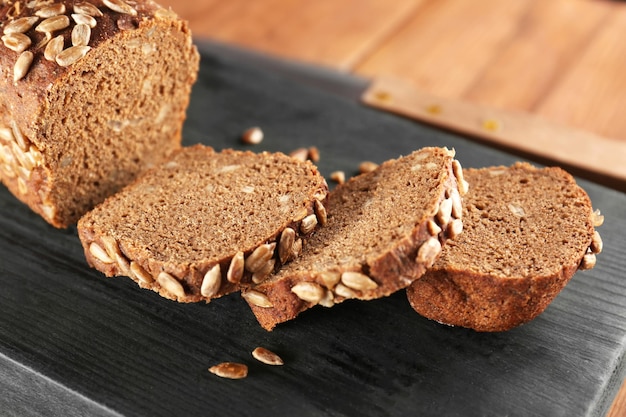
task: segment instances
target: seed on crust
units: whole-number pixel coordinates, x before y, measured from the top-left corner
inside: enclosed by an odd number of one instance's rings
[[[33,61],[34,56],[32,52],[28,51],[23,51],[18,58],[14,66],[14,75],[13,73],[14,82],[21,80],[28,72]]]
[[[442,227],[445,227],[450,222],[452,213],[452,209],[453,205],[452,200],[449,198],[441,201],[436,217],[437,220]]]
[[[297,258],[300,254],[302,251],[303,245],[303,243],[302,239],[297,239],[294,243],[292,249],[292,256],[293,258]]]
[[[76,24],[72,30],[71,36],[72,46],[85,46],[89,43],[91,35],[91,28],[86,24]]]
[[[117,241],[113,237],[109,236],[102,236],[100,240],[101,240],[108,255],[113,259],[114,259],[116,254],[122,255],[118,245]]]
[[[601,213],[600,210],[596,209],[592,214],[591,217],[592,225],[595,227],[601,227],[604,222],[604,217]]]
[[[461,219],[462,217],[463,206],[461,197],[457,189],[452,189],[450,192],[450,199],[452,202],[452,207],[451,214],[453,218],[457,219]]]
[[[278,254],[280,262],[283,263],[287,262],[293,254],[292,251],[293,246],[296,237],[296,233],[294,229],[287,227],[282,231],[278,246]]]
[[[208,270],[203,279],[201,286],[201,295],[205,297],[211,297],[215,296],[218,292],[220,288],[221,284],[221,269],[219,264],[217,264]]]
[[[88,26],[92,29],[96,27],[97,23],[96,19],[93,17],[85,14],[81,14],[75,13],[71,15],[76,24],[84,24]]]
[[[118,266],[121,273],[125,275],[130,276],[131,275],[130,268],[130,264],[129,262],[123,255],[119,254],[115,254],[115,262]]]
[[[364,274],[357,272],[352,271],[348,271],[341,274],[341,283],[351,289],[359,291],[372,290],[377,288],[378,284],[368,276]]]
[[[161,287],[171,294],[181,298],[185,296],[185,292],[183,287],[181,283],[175,278],[170,274],[162,270],[157,277],[157,280]]]
[[[141,266],[137,263],[133,261],[131,261],[130,266],[130,271],[134,274],[136,278],[143,282],[147,284],[154,282],[154,279],[151,274],[150,274]]]
[[[96,6],[91,3],[87,2],[82,2],[74,5],[73,7],[73,11],[78,14],[88,15],[94,17],[100,17],[104,15]]]
[[[20,149],[25,152],[28,150],[30,142],[26,136],[24,136],[16,121],[11,119],[11,127],[14,138]]]
[[[217,365],[208,368],[209,372],[223,378],[234,379],[242,379],[248,376],[248,369],[247,365],[239,363],[229,362],[224,362]]]
[[[293,158],[303,162],[307,160],[308,158],[309,153],[308,149],[304,148],[299,148],[289,153],[289,156]]]
[[[17,33],[12,33],[2,36],[2,40],[4,45],[15,52],[20,53],[27,49],[31,44],[32,42],[30,38],[22,33],[16,32]]]
[[[430,235],[433,236],[437,236],[442,231],[441,227],[439,227],[435,221],[431,220],[429,220],[427,224],[427,229]]]
[[[316,304],[323,306],[329,308],[335,305],[334,298],[334,294],[330,291],[325,291],[324,295],[320,301]]]
[[[58,54],[63,51],[64,43],[64,39],[62,35],[59,35],[48,42],[44,51],[44,58],[50,61],[55,61]]]
[[[266,295],[258,291],[254,290],[250,290],[242,293],[242,297],[252,304],[259,307],[264,308],[270,308],[274,306]]]
[[[0,139],[6,142],[10,142],[14,141],[14,139],[11,128],[5,127],[0,127]]]
[[[90,51],[91,47],[84,45],[78,46],[73,46],[66,49],[61,52],[57,55],[55,59],[58,65],[65,67],[73,64],[77,61],[82,58]]]
[[[253,273],[251,279],[253,283],[258,284],[262,282],[267,279],[269,275],[273,272],[276,260],[275,258],[272,258],[260,269]]]
[[[38,32],[47,33],[51,33],[60,30],[62,30],[70,26],[70,21],[67,15],[60,15],[45,19],[34,28]]]
[[[364,173],[368,173],[373,171],[380,166],[376,163],[371,161],[364,161],[359,164],[358,170],[359,168],[359,173],[363,174]]]
[[[242,142],[248,144],[257,144],[261,143],[264,137],[264,134],[260,127],[252,127],[243,132],[241,138]]]
[[[245,269],[253,273],[254,273],[262,269],[265,265],[273,256],[276,243],[269,244],[263,244],[258,247],[249,255],[245,261]]]
[[[598,231],[594,231],[593,237],[591,242],[590,249],[592,253],[597,254],[601,253],[603,248],[603,244],[602,239]]]
[[[465,195],[469,189],[468,183],[464,179],[464,177],[461,165],[459,161],[455,159],[452,162],[452,168],[458,184],[457,184],[459,191],[461,195]]]
[[[326,271],[321,273],[320,274],[319,276],[322,281],[325,287],[329,289],[332,289],[340,282],[341,278],[341,273],[337,272]]]
[[[463,229],[463,223],[461,219],[454,219],[448,226],[447,231],[448,237],[452,239],[456,238],[456,237],[462,233]]]
[[[596,255],[593,253],[589,252],[584,255],[578,269],[583,270],[587,270],[591,269],[595,266],[596,262]]]
[[[317,200],[315,200],[314,205],[314,210],[318,220],[321,226],[325,226],[327,223],[327,213],[326,209],[321,201]]]
[[[334,291],[335,295],[348,299],[356,298],[356,293],[351,289],[345,285],[341,283],[340,283],[335,286]]]
[[[432,266],[432,265],[442,249],[441,243],[439,241],[436,237],[431,237],[422,244],[419,249],[416,258],[416,262],[425,264],[428,267]]]
[[[101,262],[108,264],[114,263],[114,261],[100,245],[94,242],[92,242],[89,246],[89,252],[97,259]]]
[[[316,283],[312,282],[301,282],[294,285],[290,290],[302,300],[311,303],[316,304],[320,302],[324,296],[326,291],[323,287]]]
[[[5,26],[3,30],[3,34],[18,33],[24,33],[30,30],[34,24],[39,21],[39,17],[35,16],[29,17],[24,17],[16,19],[12,21]]]
[[[132,15],[133,16],[137,16],[137,11],[127,3],[121,0],[103,0],[104,5],[110,9],[119,13]]]
[[[43,7],[35,12],[35,15],[44,18],[48,18],[64,14],[66,10],[65,4],[61,3],[58,3],[49,5]]]
[[[320,152],[318,148],[314,146],[308,148],[308,159],[315,163],[319,162],[320,158]]]
[[[318,220],[315,214],[311,214],[302,219],[300,226],[300,230],[304,235],[308,234],[314,230],[318,223]]]
[[[265,348],[261,347],[256,347],[252,352],[252,356],[259,361],[263,363],[268,365],[279,366],[284,364],[282,358],[275,353]]]
[[[243,252],[238,252],[233,257],[229,266],[227,273],[227,280],[232,283],[236,284],[240,282],[243,276],[244,270],[244,256]]]

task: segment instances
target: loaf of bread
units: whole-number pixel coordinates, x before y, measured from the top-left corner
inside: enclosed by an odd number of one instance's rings
[[[298,255],[305,239],[326,222],[325,204],[328,192],[326,181],[310,162],[303,162],[282,154],[257,153],[226,150],[216,154],[212,148],[196,145],[177,150],[167,162],[143,174],[133,183],[107,199],[79,220],[78,230],[88,263],[108,276],[122,275],[130,277],[142,287],[154,290],[164,297],[183,302],[207,301],[264,279],[275,270]]]
[[[278,324],[292,319],[305,310],[318,304],[328,307],[348,299],[368,300],[385,296],[406,287],[423,274],[439,254],[444,241],[461,233],[461,195],[468,185],[463,181],[461,165],[454,158],[454,152],[440,148],[426,148],[401,158],[387,161],[371,172],[354,177],[331,192],[329,197],[327,225],[315,233],[307,243],[300,257],[288,264],[266,281],[245,289],[242,293],[262,327],[270,331]]]
[[[182,125],[189,100],[191,87],[197,76],[199,57],[186,24],[173,13],[149,0],[126,1],[122,0],[39,0],[25,1],[7,0],[0,7],[0,25],[3,33],[0,48],[0,174],[2,181],[15,196],[55,227],[66,227],[76,222],[82,214],[135,178],[139,172],[158,163],[180,146]]]
[[[463,220],[465,230],[461,236],[445,246],[440,257],[424,276],[407,289],[408,298],[413,308],[423,316],[445,324],[470,328],[480,331],[504,331],[530,321],[542,312],[564,287],[578,269],[588,269],[595,265],[595,255],[602,250],[602,242],[594,227],[601,224],[602,217],[593,211],[589,197],[576,183],[573,177],[559,168],[536,168],[526,163],[518,163],[510,167],[496,167],[465,170],[465,176],[472,186],[464,198]]]

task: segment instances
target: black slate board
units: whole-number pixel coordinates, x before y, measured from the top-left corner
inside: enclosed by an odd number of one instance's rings
[[[0,187],[0,415],[189,416],[273,416],[283,415],[314,416],[604,416],[623,378],[626,337],[626,284],[624,279],[626,238],[626,196],[595,184],[580,181],[607,219],[601,231],[606,246],[595,269],[577,274],[549,308],[535,321],[506,333],[486,334],[443,326],[420,317],[411,310],[403,292],[373,302],[346,302],[331,309],[315,308],[269,333],[260,328],[244,302],[235,294],[207,304],[184,305],[165,300],[124,278],[108,279],[86,265],[75,229],[54,230]],[[243,129],[257,124],[265,130],[265,141],[252,150],[289,151],[301,146],[317,146],[321,152],[320,170],[326,175],[337,168],[352,174],[363,159],[379,162],[429,145],[453,147],[465,167],[512,163],[517,158],[474,143],[466,139],[364,107],[353,101],[312,88],[278,74],[219,53],[219,48],[204,47],[200,77],[194,89],[185,134],[185,145],[202,142],[218,148],[249,148],[237,141]],[[206,371],[209,366],[227,360],[249,363],[249,378],[237,381],[220,379]],[[287,365],[271,368],[252,359],[249,352],[260,344],[281,354]]]

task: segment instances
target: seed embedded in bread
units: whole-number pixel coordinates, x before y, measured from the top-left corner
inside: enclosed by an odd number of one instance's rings
[[[219,291],[221,284],[222,278],[220,265],[217,264],[210,268],[204,276],[201,287],[201,293],[203,297],[211,298],[216,295]]]
[[[407,295],[412,306],[420,315],[445,324],[466,327],[481,331],[504,331],[529,321],[539,315],[565,286],[577,269],[588,269],[596,264],[597,232],[593,230],[591,202],[585,191],[580,188],[573,177],[559,168],[537,168],[529,164],[520,162],[508,167],[496,167],[464,170],[464,176],[472,186],[463,198],[463,233],[443,246],[441,254],[430,269],[407,289]],[[448,227],[447,233],[454,232],[454,220]]]
[[[323,298],[325,294],[324,288],[320,285],[314,282],[301,282],[294,285],[290,290],[297,295],[301,300],[315,304],[319,303]]]

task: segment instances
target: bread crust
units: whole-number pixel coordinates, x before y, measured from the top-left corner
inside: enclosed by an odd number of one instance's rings
[[[422,278],[411,285],[407,290],[408,301],[419,314],[443,324],[465,327],[484,332],[506,331],[532,320],[542,313],[566,285],[581,265],[584,256],[592,253],[590,247],[594,238],[593,215],[591,203],[587,195],[569,174],[559,168],[538,169],[526,163],[517,163],[510,167],[494,167],[464,171],[470,184],[470,191],[465,197],[465,232],[452,244],[444,247],[442,255]],[[472,223],[483,221],[488,217],[488,209],[483,207],[485,201],[491,198],[494,206],[510,206],[516,197],[522,198],[524,186],[536,197],[533,204],[525,200],[519,203],[521,208],[511,207],[511,211],[523,210],[508,216],[500,213],[492,224],[494,234],[482,236],[477,234],[479,229],[472,229]],[[524,251],[516,252],[509,257],[496,260],[489,253],[489,245],[475,246],[474,260],[459,257],[477,240],[490,240],[491,247],[505,244],[513,237],[521,239],[517,247],[526,247]],[[571,214],[579,224],[571,230],[563,230],[559,227],[548,229],[553,218],[555,223],[562,212],[550,208],[566,206],[569,201],[572,205]],[[546,236],[546,242],[532,241],[531,236],[499,234],[494,230],[514,229],[520,221],[520,217],[529,218],[527,228],[540,237]],[[545,257],[553,257],[556,261],[544,268],[528,260],[539,252]],[[506,195],[498,194],[497,182],[509,181]],[[539,189],[539,180],[549,185],[550,189]],[[561,239],[576,242],[572,247],[561,243]],[[531,220],[544,217],[546,222],[539,224]],[[492,271],[485,271],[485,264],[493,264]],[[525,178],[527,173],[529,183],[516,180]]]

